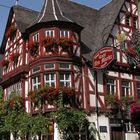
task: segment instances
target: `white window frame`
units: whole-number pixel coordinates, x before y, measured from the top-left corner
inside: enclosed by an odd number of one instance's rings
[[[39,33],[37,33],[32,36],[33,42],[39,42]]]
[[[130,81],[122,80],[121,84],[122,92],[122,96],[124,97],[125,96],[129,96],[130,94]],[[128,83],[128,85],[123,85],[123,81],[124,82]],[[124,88],[124,92],[123,94],[123,90]]]
[[[32,88],[33,90],[38,89],[39,89],[40,86],[41,88],[41,81],[39,81],[39,78],[41,77],[37,76],[35,77],[33,77],[32,80]],[[40,80],[41,80],[41,79],[40,78]],[[35,89],[35,87],[36,87],[36,88]]]
[[[45,32],[45,37],[54,37],[55,34],[53,33],[55,33],[53,29],[47,29]]]
[[[63,83],[65,83],[63,85],[67,87],[71,87],[71,74],[69,73],[59,73],[61,74],[59,75],[63,75],[63,79],[59,79],[60,81],[60,86],[62,82]],[[69,79],[66,78],[67,75],[69,75]],[[69,85],[66,84],[69,83]],[[61,77],[62,76],[60,76],[60,77]]]
[[[53,84],[54,84],[56,88],[56,74],[54,73],[48,73],[44,75],[44,81],[45,85],[53,86]],[[49,77],[49,79],[47,81],[46,78],[47,74]],[[54,80],[52,77],[53,74]]]
[[[60,69],[70,69],[70,65],[71,64],[65,63],[60,63],[59,65]],[[64,64],[69,65],[69,67],[61,67],[61,64],[66,65]]]
[[[44,69],[47,70],[54,69],[55,68],[55,64],[52,64],[51,62],[50,64],[54,65],[53,66],[53,67],[48,68],[50,67],[46,68],[46,65],[49,65],[49,62],[48,64],[46,64],[44,65]]]
[[[33,74],[39,72],[39,70],[40,72],[40,66],[37,66],[33,68],[32,71]],[[35,70],[37,68],[39,68],[39,69]]]
[[[70,31],[68,30],[60,30],[60,38],[64,38],[62,37],[66,38],[69,38],[70,36]]]
[[[7,88],[7,98],[9,98],[9,97],[11,93],[11,92],[15,92],[19,95],[22,96],[22,82],[17,82],[19,83],[14,84]]]
[[[115,95],[116,92],[116,80],[112,78],[109,78],[107,79],[107,83],[106,82],[107,90],[108,90],[109,87],[109,91],[107,91],[108,94]],[[111,80],[110,82],[109,80]],[[113,89],[114,89],[114,92]],[[113,81],[113,82],[112,81]]]

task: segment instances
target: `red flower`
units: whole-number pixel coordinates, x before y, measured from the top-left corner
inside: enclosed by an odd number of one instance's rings
[[[76,44],[77,43],[73,42],[74,41],[68,38],[61,38],[60,37],[59,42],[58,44],[63,47],[73,47],[71,46],[76,45]]]
[[[8,68],[9,62],[9,60],[2,60],[1,63],[2,66]]]
[[[10,56],[10,60],[16,62],[18,61],[18,57],[21,55],[18,53],[12,53]]]
[[[6,37],[12,36],[16,31],[17,29],[13,23],[8,29],[6,33]]]
[[[49,47],[58,46],[57,40],[55,38],[47,37],[46,37],[43,42],[44,47]]]

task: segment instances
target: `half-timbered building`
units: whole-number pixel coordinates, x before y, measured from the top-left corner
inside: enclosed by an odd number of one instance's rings
[[[122,110],[118,110],[115,117],[110,116],[110,112],[105,102],[105,96],[109,94],[116,96],[119,100],[125,97],[131,96],[135,101],[140,98],[140,75],[139,58],[135,55],[126,53],[127,48],[129,48],[129,44],[133,40],[133,36],[137,36],[139,39],[139,7],[139,0],[113,0],[99,10],[95,9],[67,0],[44,0],[44,4],[41,11],[39,12],[18,5],[12,7],[10,11],[1,47],[1,54],[3,55],[2,76],[1,86],[4,88],[4,99],[6,100],[12,91],[15,91],[26,99],[25,101],[26,111],[30,113],[34,113],[38,111],[31,103],[27,96],[29,91],[38,89],[47,85],[56,87],[61,86],[73,87],[80,93],[79,96],[80,106],[86,110],[88,119],[91,125],[91,132],[92,130],[92,125],[94,124],[99,133],[102,140],[135,140],[139,137],[134,127],[131,123],[130,119],[122,114]],[[115,57],[112,63],[103,70],[93,69],[92,64],[92,58],[95,52],[103,47],[112,47],[115,51]],[[117,38],[121,34],[129,43],[121,44],[122,42]],[[45,107],[45,113],[55,109],[48,104]],[[66,46],[61,44],[62,38],[72,43]],[[53,140],[57,140],[58,138],[56,129],[54,129]],[[47,39],[50,39],[50,44],[47,44]],[[8,63],[8,65],[4,65],[4,61]],[[55,44],[54,40],[60,43]]]

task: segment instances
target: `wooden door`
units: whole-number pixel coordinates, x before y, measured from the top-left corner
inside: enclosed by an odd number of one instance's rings
[[[123,127],[111,127],[111,140],[124,140],[124,132],[122,128]]]

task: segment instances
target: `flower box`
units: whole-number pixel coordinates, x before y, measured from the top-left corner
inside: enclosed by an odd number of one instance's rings
[[[20,55],[19,53],[12,53],[10,56],[10,60],[14,62],[14,64],[17,64],[18,60],[18,59]]]
[[[9,65],[10,61],[9,63],[9,60],[2,60],[1,65],[7,69]]]
[[[39,51],[39,43],[37,42],[33,42],[32,44],[31,42],[28,46],[28,48],[30,55],[36,57],[38,55]]]
[[[76,89],[68,87],[55,87],[57,88],[51,87],[44,87],[44,88],[34,91],[29,92],[28,96],[31,98],[32,102],[37,102],[41,101],[41,103],[46,103],[46,100],[48,104],[56,106],[63,105],[68,105],[73,106],[75,103],[75,94],[76,96],[78,92],[74,90]]]

